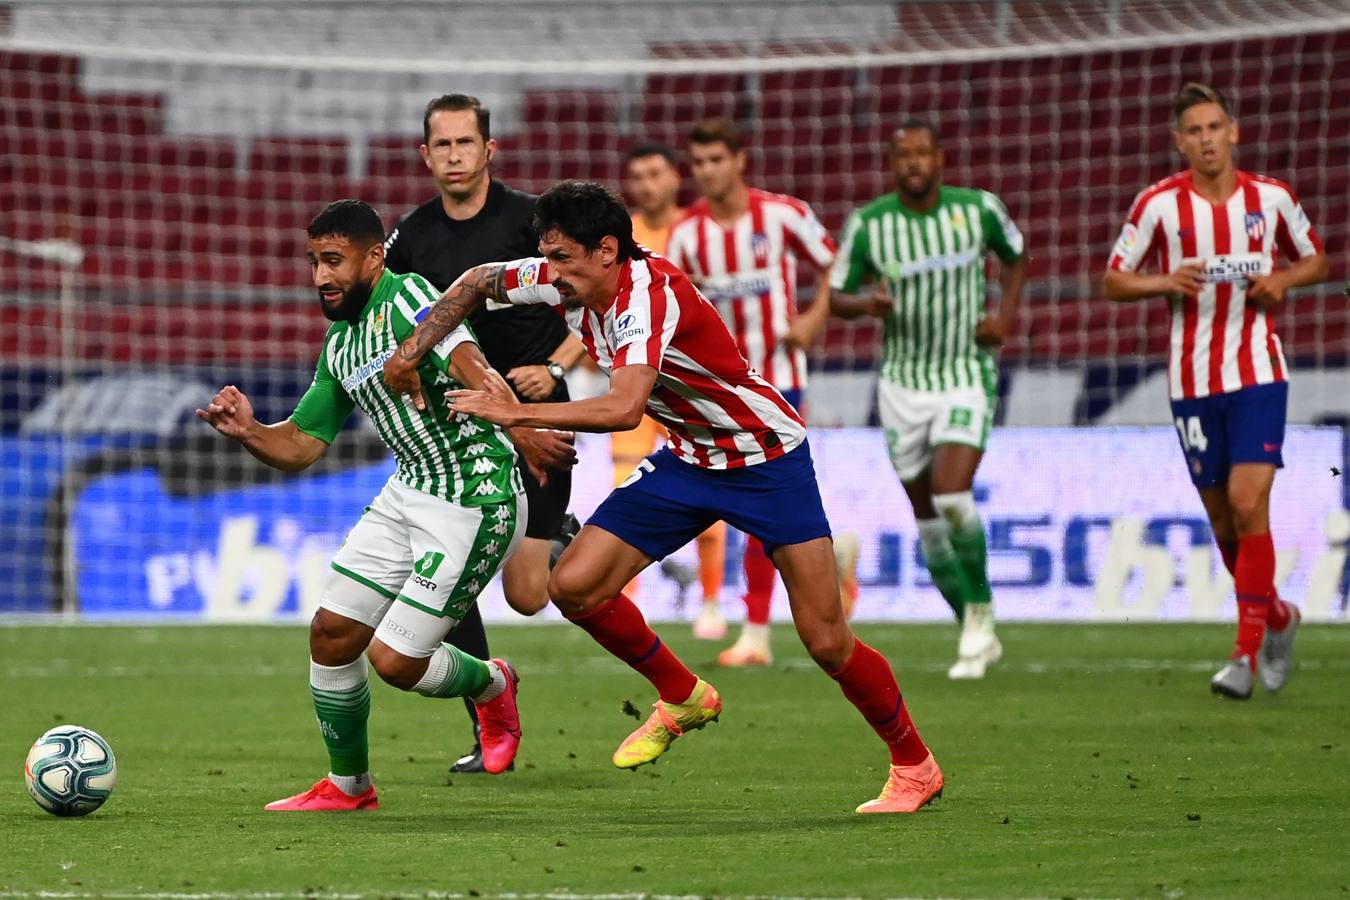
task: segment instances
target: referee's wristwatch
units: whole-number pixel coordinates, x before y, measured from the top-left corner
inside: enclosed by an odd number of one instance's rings
[[[545,365],[548,372],[555,381],[561,382],[565,376],[565,368],[555,361],[548,360]]]

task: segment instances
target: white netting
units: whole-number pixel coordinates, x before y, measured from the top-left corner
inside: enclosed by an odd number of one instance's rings
[[[1350,335],[1344,295],[1350,203],[1350,2],[1075,0],[1071,2],[621,2],[146,3],[107,2],[9,3],[0,14],[0,424],[5,483],[39,484],[6,520],[15,538],[0,551],[0,608],[48,605],[69,562],[49,492],[74,491],[61,469],[113,445],[155,446],[193,434],[185,414],[205,385],[248,377],[264,417],[284,415],[306,382],[324,322],[313,314],[300,248],[303,225],[326,200],[352,195],[374,202],[390,221],[433,192],[416,150],[425,101],[448,90],[478,94],[492,109],[500,178],[531,191],[568,176],[618,182],[624,149],[650,139],[679,145],[692,123],[711,115],[735,118],[748,136],[752,183],[807,199],[834,229],[853,207],[889,189],[884,139],[899,118],[913,114],[936,120],[948,155],[947,181],[995,190],[1025,230],[1034,262],[1022,329],[1003,356],[1007,424],[1165,422],[1166,407],[1156,383],[1165,350],[1165,312],[1158,304],[1116,309],[1101,301],[1097,280],[1112,238],[1135,191],[1180,167],[1168,130],[1169,95],[1185,80],[1205,80],[1234,96],[1243,131],[1240,165],[1291,181],[1326,239],[1336,283],[1298,294],[1279,322],[1297,377],[1292,420],[1345,419]],[[868,376],[877,352],[873,326],[833,323],[811,357],[820,393],[811,413],[822,424],[865,423],[873,408]],[[219,469],[218,457],[195,444],[175,457],[184,485]]]

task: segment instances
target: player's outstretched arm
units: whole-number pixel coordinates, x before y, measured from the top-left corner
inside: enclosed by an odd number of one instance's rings
[[[410,395],[415,407],[424,411],[425,405],[416,368],[427,352],[449,334],[488,299],[506,301],[502,282],[507,263],[491,263],[469,269],[446,290],[419,324],[384,366],[384,382],[391,391]]]
[[[564,471],[573,467],[577,460],[574,443],[575,437],[569,432],[522,427],[509,427],[506,431],[536,478],[542,484],[547,483],[549,470]],[[480,392],[507,405],[522,405],[500,374],[490,367],[478,346],[468,341],[457,345],[450,358],[450,375],[473,391]]]
[[[657,376],[657,369],[647,365],[627,365],[614,370],[608,392],[598,397],[563,403],[508,404],[484,392],[467,390],[448,391],[445,396],[454,411],[471,415],[508,427],[522,426],[598,433],[631,430],[640,423]]]
[[[328,447],[327,443],[299,430],[291,419],[272,425],[265,425],[256,421],[250,401],[236,386],[228,385],[215,395],[205,409],[196,409],[196,416],[205,421],[222,434],[240,443],[254,456],[268,465],[287,472],[298,472],[310,466],[322,456]]]

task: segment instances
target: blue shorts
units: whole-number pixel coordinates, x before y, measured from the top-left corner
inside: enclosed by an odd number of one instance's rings
[[[802,411],[803,395],[802,389],[789,389],[779,389],[780,394],[784,397],[792,408],[800,413]]]
[[[693,540],[719,519],[761,541],[770,556],[780,546],[800,543],[832,535],[823,507],[808,443],[774,460],[737,469],[709,470],[681,461],[666,447],[647,457],[624,484],[614,490],[587,522],[611,533],[654,559],[661,559]]]
[[[1227,483],[1232,465],[1242,463],[1263,463],[1283,468],[1281,449],[1284,439],[1288,393],[1288,382],[1279,382],[1206,397],[1171,401],[1172,414],[1193,483],[1200,489]]]

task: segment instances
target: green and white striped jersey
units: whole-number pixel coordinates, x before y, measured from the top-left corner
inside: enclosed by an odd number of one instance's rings
[[[1023,237],[998,197],[988,191],[941,185],[938,202],[929,212],[917,213],[902,204],[897,193],[890,193],[855,211],[848,220],[831,280],[834,290],[855,294],[865,282],[884,278],[894,309],[885,321],[881,377],[911,390],[938,391],[970,387],[994,389],[996,370],[993,356],[975,342],[976,325],[985,313],[985,256],[992,250],[1005,265],[1017,261],[1023,254]]]
[[[385,270],[357,323],[335,322],[328,331],[316,367],[315,379],[290,417],[299,430],[331,444],[356,406],[367,414],[396,459],[395,478],[417,490],[463,506],[475,507],[505,502],[520,489],[514,447],[496,425],[477,418],[450,413],[443,397],[444,390],[460,386],[449,374],[449,356],[459,344],[476,340],[466,324],[462,324],[425,356],[419,368],[429,412],[420,414],[406,399],[384,387],[382,368],[439,295],[421,275],[397,275]]]

